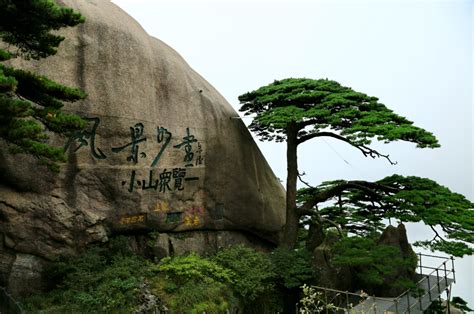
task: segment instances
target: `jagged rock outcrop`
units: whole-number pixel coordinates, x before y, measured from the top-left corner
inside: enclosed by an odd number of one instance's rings
[[[364,287],[365,291],[380,297],[396,297],[408,288],[402,282],[411,280],[417,282],[416,271],[417,259],[416,255],[408,241],[405,226],[400,224],[396,227],[390,225],[386,227],[377,241],[377,245],[391,246],[395,248],[394,253],[391,258],[400,262],[399,263],[393,273],[389,275],[384,274],[384,281],[380,284],[369,287]],[[361,289],[361,283],[358,274],[360,267],[352,267],[348,265],[342,266],[335,266],[331,261],[334,256],[333,247],[339,238],[334,234],[328,233],[323,242],[314,249],[312,263],[316,272],[317,284],[323,287],[344,291],[349,291],[354,292]]]
[[[399,249],[400,253],[400,257],[405,258],[403,259],[412,257],[416,254],[413,250],[408,240],[407,236],[406,229],[403,223],[401,223],[396,227],[391,225],[387,226],[381,235],[377,243],[379,245],[387,245],[395,247]]]
[[[398,253],[397,256],[393,256],[394,259],[397,258],[403,261],[391,276],[386,276],[383,283],[378,290],[380,296],[387,296],[391,297],[399,295],[407,289],[407,287],[394,284],[402,280],[411,280],[416,283],[416,273],[415,269],[417,264],[417,257],[410,244],[407,237],[406,229],[403,223],[401,223],[396,227],[390,225],[384,230],[377,243],[379,245],[385,245],[392,246],[398,249]]]
[[[322,243],[314,249],[313,254],[312,265],[316,273],[317,281],[317,285],[323,287],[344,291],[353,291],[354,281],[354,275],[349,266],[336,266],[332,265],[331,260],[333,256],[332,249],[334,245],[339,239],[335,234],[328,234]]]
[[[136,234],[155,230],[162,233],[200,230],[209,233],[212,240],[227,231],[243,232],[274,243],[284,222],[284,190],[269,167],[244,124],[238,119],[232,119],[238,115],[222,96],[208,83],[188,66],[175,51],[159,40],[151,37],[128,15],[108,0],[66,0],[58,2],[81,12],[86,18],[85,24],[63,31],[67,39],[61,44],[58,55],[36,62],[14,59],[14,65],[45,75],[63,84],[82,88],[89,95],[85,101],[67,106],[64,110],[78,113],[89,121],[88,128],[69,139],[52,136],[52,141],[67,148],[69,160],[58,174],[51,173],[29,156],[6,154],[5,144],[1,142],[0,159],[0,285],[27,287],[29,280],[35,278],[34,273],[19,279],[16,269],[34,266],[39,273],[41,264],[62,255],[69,255],[92,243],[106,241],[114,234]],[[206,241],[198,242],[197,246],[206,246]]]

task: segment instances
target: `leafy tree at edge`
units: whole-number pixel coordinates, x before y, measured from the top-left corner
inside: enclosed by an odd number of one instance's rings
[[[453,192],[429,179],[410,176],[393,175],[375,182],[359,180],[341,180],[325,182],[315,188],[303,181],[298,168],[297,155],[297,146],[319,137],[329,137],[345,142],[357,149],[366,157],[383,158],[395,165],[390,157],[379,152],[369,146],[374,139],[387,143],[398,141],[410,142],[421,148],[436,148],[440,146],[434,134],[416,126],[412,122],[389,109],[377,99],[328,79],[289,78],[275,81],[254,91],[238,96],[242,106],[239,110],[254,117],[249,127],[261,141],[287,142],[286,223],[282,231],[281,245],[288,248],[294,248],[297,242],[298,227],[301,219],[305,218],[310,227],[307,245],[310,250],[323,241],[325,228],[336,227],[342,234],[353,233],[362,235],[381,230],[385,227],[384,218],[393,218],[405,222],[423,222],[433,230],[434,238],[430,241],[421,241],[416,244],[458,256],[473,253],[474,233],[474,204],[461,195]],[[308,186],[297,192],[298,177]],[[332,206],[320,207],[317,206],[332,200]]]
[[[48,142],[47,130],[68,136],[74,132],[83,128],[86,124],[79,116],[62,112],[63,102],[73,102],[85,98],[86,94],[78,89],[64,86],[43,76],[9,66],[2,62],[18,57],[37,60],[56,54],[59,45],[65,37],[50,32],[68,26],[74,26],[84,22],[84,17],[69,8],[61,7],[51,0],[26,0],[22,1],[0,0],[0,38],[3,43],[0,47],[0,100],[0,137],[7,142],[10,152],[19,153],[26,153],[34,156],[54,170],[58,169],[58,162],[65,161],[64,148],[52,146]]]

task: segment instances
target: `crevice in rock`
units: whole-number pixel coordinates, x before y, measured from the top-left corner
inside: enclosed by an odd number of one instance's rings
[[[1,211],[0,212],[0,220],[1,222],[5,222],[8,223],[9,221],[8,217]]]
[[[13,206],[13,205],[8,203],[7,201],[1,200],[0,199],[0,204],[2,204],[9,208],[10,208],[15,211],[17,212],[24,213],[25,211],[26,210],[21,210],[17,207]],[[2,213],[0,210],[0,214],[3,214],[5,213]]]
[[[168,244],[169,256],[174,256],[174,248],[172,242],[170,238],[168,238]]]
[[[75,186],[76,184],[75,180],[77,175],[81,170],[77,167],[77,156],[70,148],[68,156],[68,161],[66,171],[65,184],[64,184],[66,191],[66,196],[65,200],[67,205],[74,208],[76,204],[77,200],[77,191]]]

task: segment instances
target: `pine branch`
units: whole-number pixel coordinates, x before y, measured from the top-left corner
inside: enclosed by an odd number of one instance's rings
[[[392,161],[389,156],[390,155],[385,155],[367,146],[354,143],[348,139],[340,135],[330,132],[320,132],[309,134],[299,137],[298,142],[297,140],[298,145],[304,142],[317,137],[331,137],[345,142],[358,149],[362,152],[365,157],[378,158],[384,158],[388,160],[391,165],[395,165],[398,163]]]
[[[300,181],[301,182],[307,186],[307,187],[312,188],[316,188],[312,186],[307,182],[302,179],[302,175],[303,176],[305,175],[304,171],[302,174],[298,173],[298,178]]]
[[[366,181],[355,180],[353,181],[345,181],[329,188],[321,190],[320,188],[314,188],[310,189],[311,196],[309,200],[304,203],[298,210],[300,214],[307,214],[311,213],[312,208],[319,203],[324,202],[334,197],[339,195],[346,190],[355,189],[363,191],[367,193],[376,197],[381,197],[380,191],[387,194],[399,192],[397,188]]]
[[[322,217],[321,220],[322,222],[326,222],[332,225],[336,228],[338,232],[342,239],[343,236],[344,238],[344,234],[340,225],[333,221],[327,218]]]
[[[433,241],[437,239],[437,238],[444,242],[446,242],[446,240],[440,236],[436,229],[432,226],[434,225],[429,225],[429,226],[435,234],[434,238],[431,240]]]

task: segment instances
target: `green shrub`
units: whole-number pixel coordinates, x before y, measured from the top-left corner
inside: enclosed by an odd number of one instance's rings
[[[424,311],[424,313],[429,314],[443,314],[447,313],[447,304],[440,299],[433,301],[430,305],[427,310]],[[456,296],[455,296],[451,299],[450,306],[453,306],[462,311],[462,313],[467,313],[473,311],[468,306],[467,302],[460,297]],[[453,312],[452,308],[450,312]]]
[[[210,280],[219,281],[223,283],[232,283],[233,272],[208,259],[201,257],[194,253],[192,253],[186,256],[165,257],[157,264],[152,267],[152,271],[166,273],[167,276],[172,277],[179,282],[183,283],[188,280]]]
[[[239,308],[246,313],[274,313],[282,310],[282,301],[286,295],[286,288],[295,289],[312,278],[309,253],[303,250],[288,251],[280,249],[270,254],[264,254],[243,246],[238,246],[222,250],[214,256],[205,258],[193,253],[186,256],[167,257],[155,264],[129,251],[126,238],[120,237],[112,240],[108,245],[92,247],[79,256],[62,259],[52,264],[46,271],[45,276],[50,279],[51,291],[29,297],[23,302],[26,312],[41,313],[132,313],[141,305],[142,291],[145,283],[154,295],[174,313],[221,313]]]
[[[152,266],[151,270],[155,275],[152,280],[152,288],[154,293],[166,304],[173,313],[201,313],[204,311],[209,314],[214,313],[221,313],[235,305],[238,301],[234,296],[231,286],[234,275],[232,271],[221,266],[212,260],[201,257],[193,253],[186,256],[167,257],[163,259],[157,264]]]
[[[335,266],[349,266],[353,269],[357,279],[361,286],[359,288],[370,290],[384,283],[387,278],[394,275],[404,267],[408,272],[416,267],[417,260],[415,255],[409,258],[403,259],[398,248],[387,245],[377,245],[376,239],[368,237],[357,237],[347,237],[342,239],[335,244],[333,248],[333,256],[331,263]],[[395,278],[396,280],[393,284],[406,288],[410,288],[411,282],[410,278]]]
[[[67,258],[52,264],[46,271],[45,276],[51,279],[54,289],[47,293],[34,295],[23,301],[26,312],[57,313],[111,312],[116,313],[123,313],[132,312],[139,303],[140,286],[143,281],[147,271],[149,263],[141,257],[135,255],[127,249],[126,239],[117,237],[109,246],[91,248],[79,257]]]
[[[290,250],[283,248],[279,248],[272,252],[270,256],[276,274],[278,279],[285,288],[291,289],[300,287],[314,278],[314,272],[311,263],[311,255],[306,249],[300,249]]]
[[[458,296],[454,296],[451,301],[451,304],[465,313],[473,311],[468,305],[466,301],[460,297]]]
[[[201,313],[205,312],[209,314],[214,313],[224,313],[226,310],[231,308],[231,303],[233,299],[230,289],[220,282],[208,282],[188,281],[176,291],[174,298],[170,302],[170,307],[173,311],[173,313]]]
[[[305,285],[301,286],[302,290],[302,297],[299,302],[300,306],[299,309],[299,313],[302,314],[325,313],[338,313],[340,309],[331,302],[331,300],[328,301],[327,297],[322,292],[311,286]]]
[[[222,250],[215,255],[212,259],[221,266],[231,270],[232,274],[233,288],[243,299],[249,302],[253,301],[258,297],[266,293],[272,292],[274,287],[273,283],[276,278],[276,274],[274,271],[273,266],[268,256],[264,254],[244,246],[236,246]]]
[[[445,314],[446,312],[446,307],[445,307],[440,299],[436,299],[438,300],[434,300],[427,309],[427,310],[424,311],[424,313],[429,314]]]

